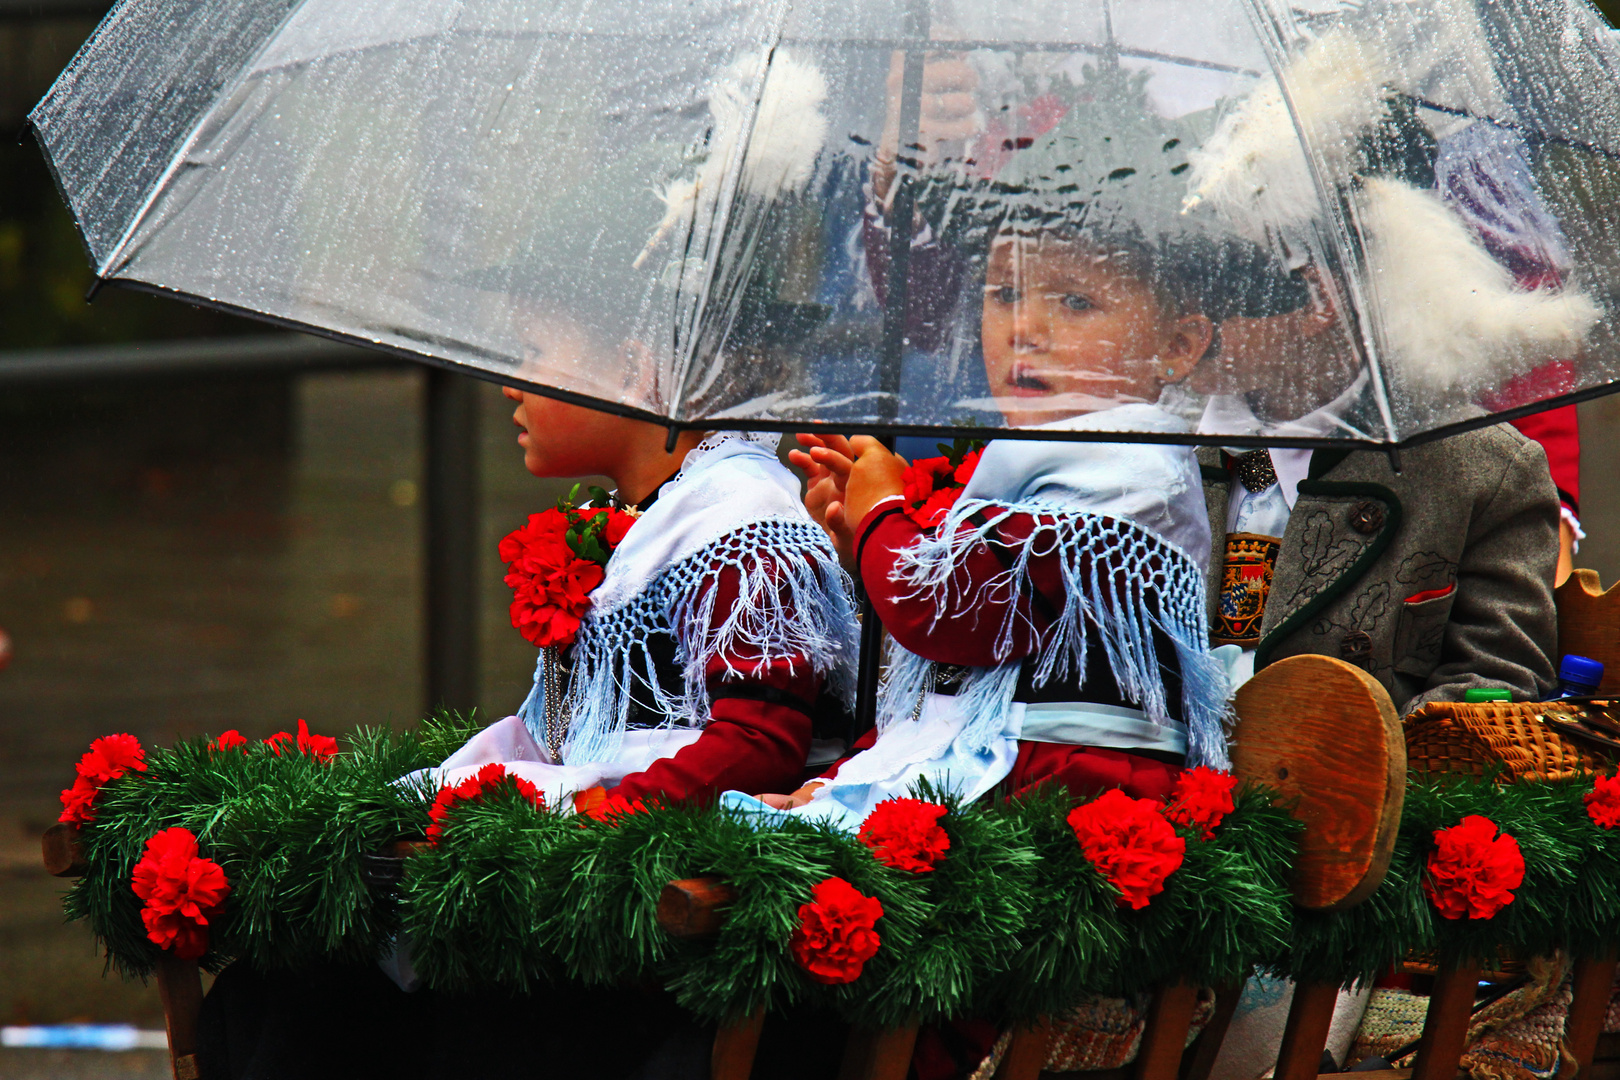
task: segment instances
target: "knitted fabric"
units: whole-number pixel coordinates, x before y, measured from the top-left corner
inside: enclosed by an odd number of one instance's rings
[[[1148,1004],[1147,994],[1133,998],[1115,998],[1090,996],[1050,1019],[1051,1039],[1043,1071],[1061,1073],[1117,1069],[1136,1061],[1145,1029]],[[1197,1001],[1185,1045],[1189,1045],[1206,1027],[1214,1014],[1215,994],[1210,988],[1200,988]],[[1004,1032],[972,1075],[971,1080],[991,1080],[1010,1044],[1011,1034]]]
[[[1528,963],[1531,981],[1481,1009],[1472,1017],[1460,1066],[1472,1080],[1546,1080],[1558,1072],[1563,1057],[1562,1038],[1572,996],[1568,963],[1561,957],[1532,959]],[[1374,1056],[1384,1056],[1413,1043],[1421,1036],[1430,998],[1395,989],[1374,989],[1347,1065]]]
[[[1065,585],[1064,605],[1042,639],[1033,674],[1036,687],[1085,671],[1092,630],[1105,652],[1121,692],[1156,723],[1170,722],[1165,684],[1152,633],[1158,629],[1173,643],[1182,681],[1182,714],[1188,727],[1188,764],[1229,768],[1225,733],[1227,682],[1222,664],[1209,652],[1203,572],[1195,558],[1134,523],[1036,500],[1009,505],[965,497],[956,504],[936,533],[900,555],[896,582],[913,588],[912,596],[933,597],[940,614],[945,614],[945,594],[963,561],[976,546],[994,537],[997,525],[1014,514],[1032,515],[1037,525],[1005,570],[959,602],[967,609],[986,601],[1014,601],[1001,625],[983,629],[994,636],[996,656],[1009,656],[1013,647],[1017,602],[1030,600],[1029,562],[1036,553],[1057,552]],[[970,669],[956,694],[970,718],[964,734],[970,749],[982,749],[1001,733],[1024,660],[1011,658],[994,666]],[[914,715],[920,698],[931,689],[932,664],[897,648],[882,691],[879,715],[883,726]]]

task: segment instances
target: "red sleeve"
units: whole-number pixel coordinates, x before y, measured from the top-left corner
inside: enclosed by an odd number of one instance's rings
[[[1561,502],[1578,516],[1580,491],[1580,444],[1578,414],[1576,406],[1566,406],[1519,418],[1511,423],[1525,436],[1539,443],[1546,453],[1549,468]]]
[[[655,798],[665,802],[712,801],[724,790],[739,790],[752,794],[795,790],[799,786],[811,740],[811,711],[822,682],[805,657],[796,655],[767,662],[740,651],[712,658],[705,673],[712,701],[710,721],[694,743],[638,772],[628,775],[612,790],[627,798]],[[732,567],[719,574],[713,626],[723,622],[738,597],[738,573]]]
[[[1003,554],[993,551],[989,542],[976,545],[955,571],[943,591],[920,595],[892,580],[901,553],[921,540],[925,531],[890,502],[874,509],[861,523],[856,540],[861,580],[885,629],[905,649],[932,661],[961,665],[986,666],[1032,653],[1050,619],[1039,602],[1032,607],[1028,589],[1017,602],[1003,590],[989,592],[981,586],[1006,572],[1007,563],[1035,530],[1037,519],[1027,514],[1013,514],[995,529]],[[1065,592],[1061,564],[1055,551],[1031,558],[1028,572],[1036,593],[1045,598],[1050,610],[1061,606]],[[995,656],[995,643],[1009,616],[1013,618],[1012,648],[1005,656]]]

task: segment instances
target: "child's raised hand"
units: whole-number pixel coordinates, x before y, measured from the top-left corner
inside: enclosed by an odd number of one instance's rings
[[[845,483],[844,517],[851,523],[851,533],[878,503],[889,497],[903,495],[906,461],[883,446],[881,442],[870,436],[856,436],[849,444],[855,458]]]
[[[848,440],[841,436],[800,433],[795,438],[806,449],[789,451],[789,461],[805,473],[808,481],[804,501],[807,511],[827,532],[846,567],[852,567],[853,551],[853,529],[846,520],[844,508],[846,482],[853,464],[853,454]]]

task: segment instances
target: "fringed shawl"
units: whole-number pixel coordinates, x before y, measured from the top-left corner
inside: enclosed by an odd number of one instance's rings
[[[730,674],[741,675],[734,658],[763,662],[803,659],[829,680],[827,690],[850,700],[858,649],[850,585],[825,534],[801,507],[796,480],[761,440],[730,434],[709,437],[688,455],[678,476],[663,488],[657,501],[635,524],[612,555],[572,648],[572,668],[564,695],[570,725],[561,757],[569,765],[612,760],[619,750],[635,684],[665,718],[664,726],[702,728],[709,718],[707,667],[718,656]],[[679,694],[661,687],[647,644],[659,634],[674,637],[683,677]],[[518,713],[538,742],[544,742],[545,680],[537,668],[534,686]],[[715,626],[716,582],[728,568],[738,574],[738,599]]]
[[[1157,724],[1171,721],[1155,629],[1173,643],[1182,683],[1182,715],[1188,727],[1189,763],[1227,767],[1224,726],[1228,688],[1223,665],[1209,652],[1204,574],[1212,541],[1193,449],[1149,444],[1043,443],[1002,440],[988,445],[971,481],[937,532],[900,555],[894,579],[914,596],[934,596],[943,615],[948,585],[968,554],[1012,514],[1029,514],[1036,527],[1004,572],[954,602],[969,608],[990,597],[1011,612],[999,626],[985,626],[999,657],[1011,654],[1018,602],[1030,599],[1029,561],[1037,554],[1056,553],[1066,590],[1062,606],[1031,662],[1035,686],[1084,672],[1093,634],[1104,650],[1121,692]],[[972,668],[958,687],[957,699],[967,718],[961,737],[967,749],[980,750],[1001,735],[1025,659],[1016,657],[990,667]],[[932,664],[896,647],[882,691],[879,723],[886,726],[913,716],[932,679]],[[1137,404],[1063,423],[1069,428],[1107,425],[1107,429],[1184,430],[1176,419],[1154,407]]]

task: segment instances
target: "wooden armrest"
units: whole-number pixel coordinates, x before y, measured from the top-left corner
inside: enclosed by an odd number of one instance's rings
[[[711,936],[718,932],[728,913],[726,909],[737,898],[737,890],[731,885],[716,876],[670,881],[661,892],[657,908],[657,921],[666,932],[676,938],[693,939]]]
[[[67,823],[58,822],[46,829],[42,837],[42,855],[45,868],[53,876],[66,878],[83,876],[88,869],[81,832],[78,827]]]

